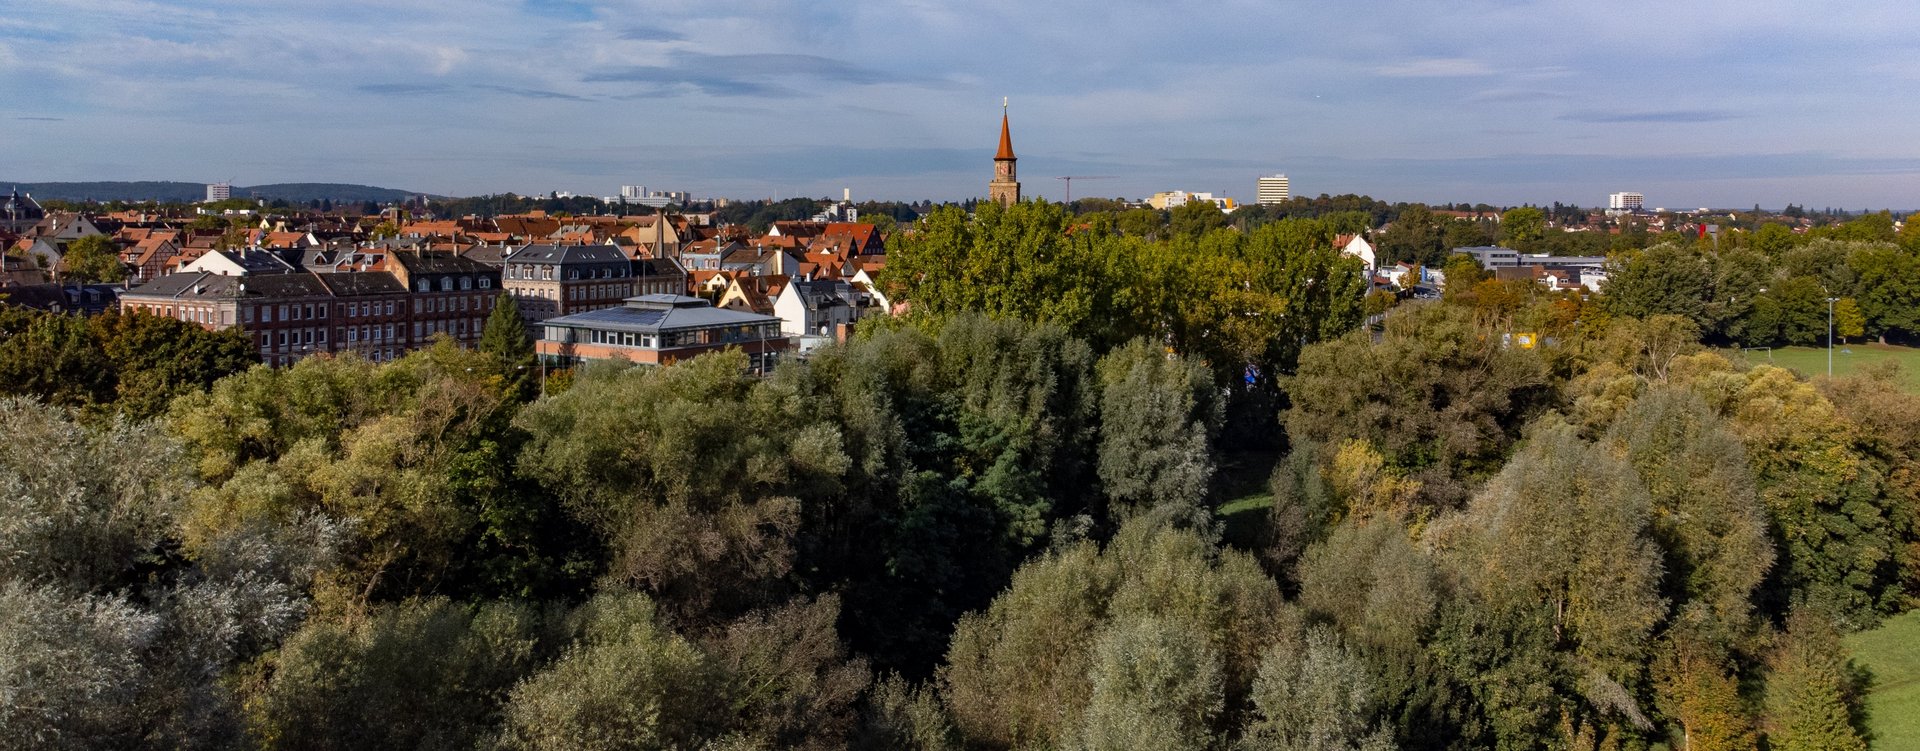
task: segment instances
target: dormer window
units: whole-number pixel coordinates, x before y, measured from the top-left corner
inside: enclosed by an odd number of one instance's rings
[[[460,288],[463,290],[469,290],[472,286],[472,277],[460,277]]]
[[[452,291],[454,287],[451,277],[441,277],[439,286],[441,291]]]

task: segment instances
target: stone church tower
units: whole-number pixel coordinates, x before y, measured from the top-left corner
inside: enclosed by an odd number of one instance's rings
[[[1005,100],[1003,98],[1003,120],[998,151],[994,157],[995,167],[994,179],[989,183],[989,200],[999,204],[1003,207],[1008,207],[1021,200],[1021,187],[1017,179],[1016,158],[1011,143]]]

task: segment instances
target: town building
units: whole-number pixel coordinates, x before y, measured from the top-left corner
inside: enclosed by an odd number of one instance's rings
[[[633,266],[628,256],[616,245],[527,245],[508,253],[503,259],[501,284],[515,299],[524,320],[530,325],[558,316],[618,306],[633,293]]]
[[[995,167],[994,178],[989,184],[989,200],[1004,207],[1009,207],[1021,200],[1021,186],[1017,179],[1016,157],[1011,144],[1009,124],[1005,101],[1003,99],[1003,119],[999,145],[994,159]]]
[[[1290,187],[1289,178],[1284,174],[1259,177],[1257,181],[1256,200],[1257,205],[1273,205],[1283,203],[1290,199]]]
[[[487,320],[501,292],[499,269],[469,258],[447,252],[396,252],[388,255],[390,273],[408,294],[411,308],[410,333],[413,341],[428,342],[437,334],[446,334],[465,346],[477,346]]]
[[[5,199],[0,201],[0,234],[18,235],[33,227],[46,217],[46,213],[30,194],[22,195],[16,186]]]
[[[1232,211],[1237,205],[1233,199],[1224,197],[1215,197],[1211,192],[1191,192],[1180,190],[1157,192],[1146,201],[1154,209],[1165,210],[1178,207],[1191,202],[1211,202],[1222,211]]]
[[[749,372],[768,373],[792,345],[781,333],[781,320],[773,316],[718,308],[703,299],[681,295],[655,295],[629,297],[622,305],[555,317],[543,321],[536,351],[544,362],[567,366],[587,361],[623,359],[640,365],[665,365],[704,354],[737,347],[750,357]]]
[[[227,183],[215,183],[206,185],[206,202],[213,202],[229,200],[231,197],[231,184]]]
[[[1644,202],[1643,194],[1635,192],[1617,192],[1609,195],[1608,206],[1608,214],[1616,215],[1641,212]]]

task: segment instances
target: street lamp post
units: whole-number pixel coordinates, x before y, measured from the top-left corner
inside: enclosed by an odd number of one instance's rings
[[[1826,299],[1828,303],[1829,313],[1827,344],[1827,375],[1830,379],[1833,375],[1833,346],[1834,324],[1834,306],[1838,299],[1829,295]]]

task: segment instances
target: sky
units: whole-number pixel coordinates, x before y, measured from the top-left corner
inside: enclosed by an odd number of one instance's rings
[[[1259,175],[1287,173],[1296,195],[1359,193],[1390,201],[1603,205],[1610,191],[1642,191],[1650,207],[1920,208],[1920,41],[1911,2],[1733,0],[1540,2],[1514,0],[1133,2],[1129,0],[835,0],[831,2],[611,0],[11,0],[0,7],[0,178],[24,181],[147,180],[362,183],[443,195],[562,191],[611,196],[622,184],[737,198],[836,197],[849,187],[857,200],[953,200],[985,195],[1005,96],[1026,195],[1060,200],[1069,175],[1076,195],[1140,198],[1160,190],[1204,191],[1250,201]]]

